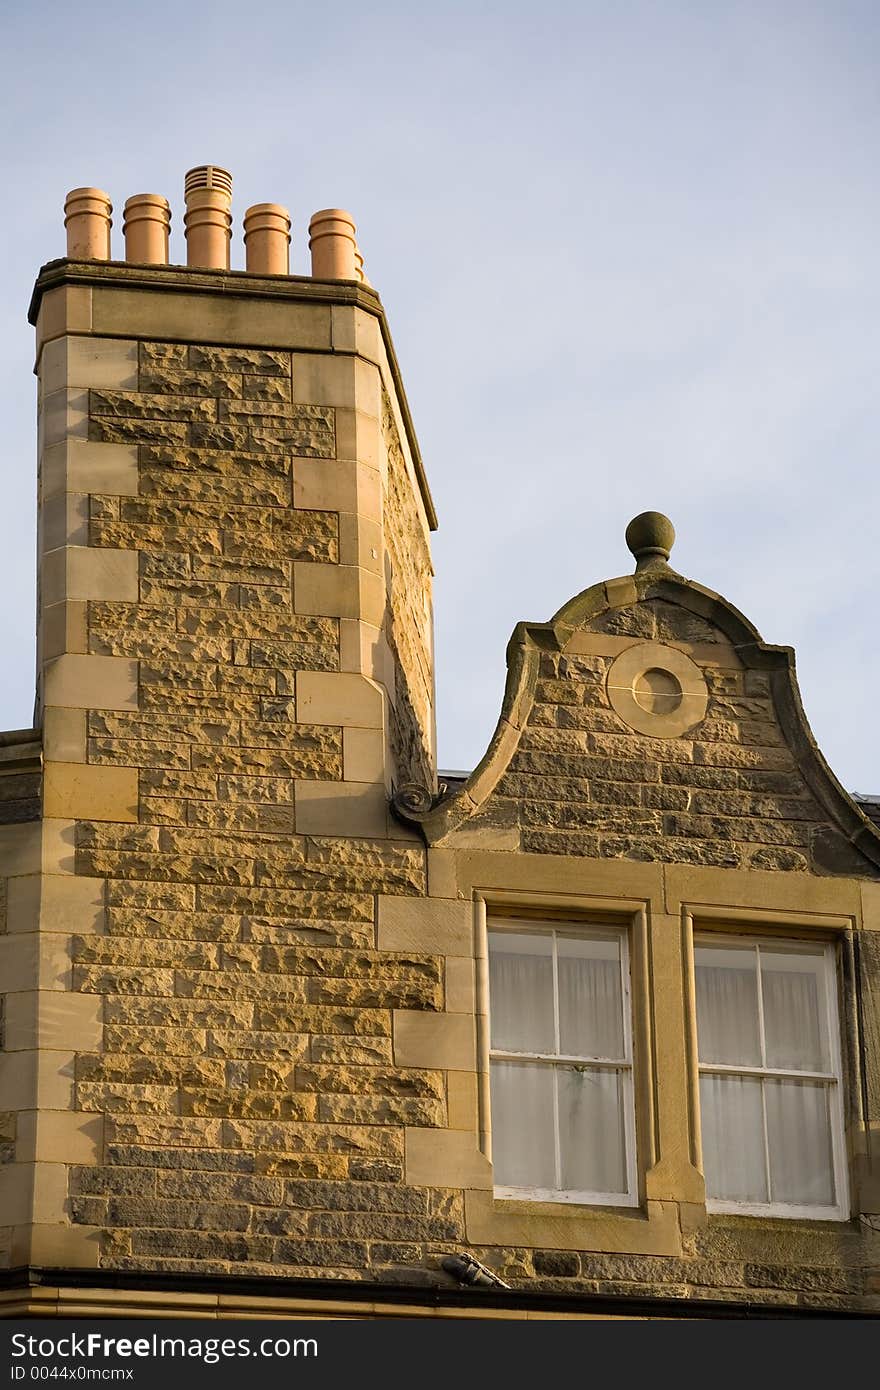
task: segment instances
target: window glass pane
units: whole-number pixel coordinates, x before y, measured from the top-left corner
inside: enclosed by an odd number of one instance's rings
[[[708,1196],[720,1200],[764,1203],[768,1201],[766,1178],[761,1095],[761,1082],[753,1079],[706,1074],[700,1077],[700,1095],[703,1156]]]
[[[835,1202],[833,1162],[829,1108],[830,1093],[828,1088],[820,1083],[768,1080],[764,1084],[770,1155],[771,1197],[774,1202],[808,1206],[833,1206]]]
[[[490,1075],[494,1182],[495,1186],[557,1188],[552,1066],[496,1061],[491,1064]]]
[[[619,937],[578,938],[559,934],[557,938],[560,1050],[565,1055],[618,1059],[624,1058]]]
[[[766,1065],[772,1068],[823,1071],[829,1068],[825,999],[825,954],[760,949],[764,1009]]]
[[[491,1046],[496,1049],[538,1053],[555,1053],[552,960],[552,933],[505,932],[492,930],[489,936]]]
[[[604,1193],[624,1193],[627,1188],[623,1110],[623,1080],[617,1071],[560,1066],[555,1068],[558,1090],[561,1167],[561,1186],[564,1190]]]
[[[695,947],[695,968],[699,1057],[701,1062],[748,1065],[761,1065],[757,988],[757,958],[754,946],[700,946]]]

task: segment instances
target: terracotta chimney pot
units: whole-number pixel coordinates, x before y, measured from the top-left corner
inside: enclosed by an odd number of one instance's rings
[[[355,253],[356,249],[355,225],[350,214],[340,209],[325,209],[314,214],[309,225],[313,277],[319,279],[334,279],[357,280]]]
[[[166,265],[168,261],[169,235],[171,213],[168,201],[159,195],[145,193],[132,196],[125,202],[123,214],[126,260],[133,263]]]
[[[244,217],[244,238],[246,250],[246,267],[248,272],[256,274],[289,275],[289,249],[291,220],[287,209],[277,204],[263,203],[249,207]]]
[[[106,193],[90,186],[71,190],[65,199],[65,226],[67,230],[67,257],[75,260],[92,259],[109,260],[112,204]]]
[[[355,278],[367,288],[373,288],[364,270],[364,258],[356,244],[355,253]]]
[[[195,268],[214,268],[228,270],[230,265],[231,211],[232,180],[230,174],[217,166],[200,166],[189,171],[185,178],[185,192],[186,210],[184,220],[187,245],[187,266]]]

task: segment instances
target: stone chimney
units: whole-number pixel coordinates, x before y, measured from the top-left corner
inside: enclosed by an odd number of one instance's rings
[[[123,207],[126,261],[113,259],[109,198],[90,187],[71,192],[65,205],[68,259],[51,262],[39,274],[31,306],[39,384],[39,517],[37,724],[43,747],[43,821],[28,829],[26,877],[14,880],[9,909],[21,941],[39,939],[44,966],[21,960],[7,1023],[19,1054],[20,1121],[14,1166],[29,1216],[14,1236],[14,1261],[22,1264],[94,1265],[108,1256],[97,1214],[81,1196],[125,1127],[111,1090],[146,1143],[133,1087],[142,1007],[126,995],[136,972],[166,953],[148,989],[166,1021],[172,1053],[181,1040],[208,1088],[226,1085],[226,1062],[198,1060],[205,1041],[186,1024],[177,991],[194,956],[173,943],[186,924],[222,935],[195,952],[207,970],[223,969],[222,918],[244,914],[302,925],[276,927],[262,941],[311,941],[310,917],[325,923],[360,908],[353,892],[316,907],[309,857],[382,867],[359,870],[388,889],[410,879],[424,852],[389,813],[396,786],[415,781],[436,787],[429,533],[436,522],[382,303],[355,270],[354,223],[338,210],[312,218],[313,276],[288,274],[289,213],[276,203],[251,206],[245,217],[247,271],[231,270],[232,177],[210,164],[186,174],[186,266],[167,264],[171,207],[159,193],[130,196]],[[364,926],[328,927],[314,939],[354,943]],[[206,1139],[203,1120],[185,1121],[193,1144]]]

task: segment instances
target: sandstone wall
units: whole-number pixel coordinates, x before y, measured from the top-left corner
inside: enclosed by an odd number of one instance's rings
[[[387,458],[387,481],[385,493],[389,591],[386,629],[394,663],[395,678],[391,716],[391,741],[397,785],[410,783],[433,788],[437,779],[434,720],[433,616],[431,602],[431,561],[428,543],[416,516],[416,505],[391,405],[386,392],[383,396],[383,432]]]
[[[129,590],[87,601],[86,653],[138,664],[135,708],[86,711],[86,767],[135,770],[139,794],[135,821],[75,818],[75,872],[105,885],[104,931],[73,938],[73,990],[102,1000],[102,1046],[76,1056],[74,1108],[104,1118],[100,1162],[72,1167],[70,1216],[95,1232],[101,1264],[122,1268],[353,1272],[411,1260],[412,1242],[461,1236],[461,1199],[452,1193],[401,1188],[402,1126],[437,1125],[445,1115],[444,1079],[435,1069],[393,1067],[392,1011],[436,1010],[443,1004],[443,963],[428,954],[376,952],[374,894],[425,892],[424,849],[413,843],[297,834],[296,792],[305,784],[343,782],[345,734],[367,722],[342,714],[345,724],[297,715],[303,672],[339,673],[341,618],[298,613],[294,565],[335,566],[339,561],[339,513],[293,506],[294,458],[336,459],[335,409],[292,401],[292,353],[141,341],[136,390],[89,390],[88,442],[137,450],[137,495],[89,493],[87,546],[129,564]],[[392,532],[415,521],[398,443],[388,484],[392,552],[405,578],[408,549],[424,568],[427,550]],[[424,742],[400,733],[401,756],[427,757]],[[388,631],[408,622],[406,585]],[[417,669],[423,714],[428,672]],[[399,645],[414,650],[408,629]]]
[[[629,601],[542,650],[534,698],[503,774],[476,810],[431,849],[387,811],[392,782],[434,783],[429,557],[408,447],[375,336],[350,332],[322,305],[300,348],[183,342],[187,335],[241,331],[226,303],[158,335],[159,296],[133,294],[117,319],[95,295],[89,311],[44,346],[40,661],[45,763],[42,822],[8,827],[37,837],[6,853],[0,875],[14,1016],[0,1087],[0,1165],[22,1172],[0,1189],[0,1210],[20,1211],[26,1177],[41,1238],[26,1249],[31,1262],[115,1270],[318,1277],[439,1284],[441,1255],[467,1248],[517,1286],[839,1307],[876,1299],[880,1257],[866,1155],[876,1110],[876,1031],[846,1023],[865,1052],[866,1093],[848,1096],[851,1149],[863,1168],[859,1216],[833,1226],[705,1216],[688,1093],[683,923],[692,904],[806,916],[821,929],[877,933],[880,915],[869,870],[830,880],[814,856],[830,821],[782,728],[766,676],[748,667],[724,635],[665,601]],[[638,947],[641,1207],[623,1213],[494,1200],[487,1139],[485,997],[480,915],[485,903],[619,913],[644,935]],[[680,738],[651,738],[623,724],[607,699],[606,672],[634,638],[686,648],[706,676],[707,716]],[[20,1263],[23,1246],[1,1216],[0,1260]],[[877,972],[872,934],[857,963],[866,996]]]

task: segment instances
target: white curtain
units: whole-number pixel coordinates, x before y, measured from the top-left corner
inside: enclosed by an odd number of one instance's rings
[[[492,1154],[495,1185],[505,1187],[535,1187],[549,1189],[557,1189],[552,1066],[496,1061],[491,1064],[490,1078],[491,1082]]]
[[[497,1186],[616,1194],[626,1192],[627,1184],[623,1107],[623,1079],[618,1071],[543,1064],[496,1061],[491,1064],[491,1097],[494,1176]],[[557,1088],[559,1127],[559,1168],[557,1163],[553,1097],[554,1084]]]
[[[748,1078],[704,1074],[700,1078],[700,1097],[703,1158],[708,1196],[717,1200],[765,1203],[769,1200],[766,1179],[760,1080]]]
[[[623,1085],[620,1073],[613,1070],[591,1070],[587,1068],[558,1067],[556,1071],[559,1105],[560,1149],[560,1187],[564,1190],[603,1193],[624,1193],[627,1186],[623,1116]]]
[[[555,1051],[552,956],[552,935],[492,932],[490,936],[490,1017],[491,1047],[500,1050],[550,1054]]]
[[[828,1088],[820,1083],[768,1080],[764,1082],[771,1170],[771,1201],[794,1205],[833,1206],[835,1202],[833,1157],[831,1148]]]
[[[809,959],[762,952],[761,961],[765,1023],[766,1065],[773,1068],[820,1071],[828,1067],[820,1007],[824,992],[824,983],[817,973],[816,964],[820,969],[824,963],[821,958],[815,963]]]
[[[821,1082],[781,1078],[724,1076],[705,1073],[700,1078],[701,1122],[704,1164],[708,1195],[718,1200],[805,1206],[833,1206],[835,1202],[829,1087]],[[695,951],[700,1062],[822,1072],[830,1068],[829,1042],[825,1017],[825,964],[822,952],[760,949],[765,1055],[761,1058],[757,1000],[757,953],[753,948],[700,946]]]
[[[560,1044],[562,1055],[593,1057],[620,1060],[624,1055],[619,942],[600,940],[593,941],[559,937],[557,942]]]
[[[624,1052],[619,945],[618,939],[557,937],[558,974],[559,1050],[563,1055],[623,1060]],[[552,934],[492,932],[490,936],[490,1010],[492,1047],[497,1050],[556,1054],[553,991],[553,939]]]
[[[625,1135],[623,1125],[625,1081],[621,1073],[612,1069],[494,1060],[491,1065],[491,1106],[495,1183],[502,1187],[529,1187],[560,1191],[623,1193],[627,1188]],[[595,937],[556,935],[559,1050],[563,1055],[623,1060],[625,1049],[623,1022],[619,938],[600,934]],[[491,1046],[497,1050],[557,1054],[554,1014],[553,933],[492,931],[489,938]]]
[[[751,1066],[761,1066],[757,992],[756,952],[697,947],[695,954],[695,967],[699,1053],[700,1061]]]

